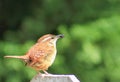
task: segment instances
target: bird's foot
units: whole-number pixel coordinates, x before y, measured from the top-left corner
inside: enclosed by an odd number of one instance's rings
[[[35,79],[40,78],[38,77],[43,78],[46,76],[53,75],[47,72],[48,71],[43,70],[44,74],[39,72],[37,74],[35,77]]]

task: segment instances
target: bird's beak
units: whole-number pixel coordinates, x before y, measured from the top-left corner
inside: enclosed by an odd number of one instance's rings
[[[65,36],[62,34],[60,34],[55,36],[58,38],[63,38]]]

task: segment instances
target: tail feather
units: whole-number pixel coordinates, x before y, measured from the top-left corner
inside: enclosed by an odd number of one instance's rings
[[[4,58],[12,58],[23,59],[27,59],[27,57],[25,56],[4,56]]]

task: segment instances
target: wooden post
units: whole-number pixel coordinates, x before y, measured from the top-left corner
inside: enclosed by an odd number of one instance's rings
[[[30,82],[81,82],[73,75],[38,75],[38,76],[33,78]]]

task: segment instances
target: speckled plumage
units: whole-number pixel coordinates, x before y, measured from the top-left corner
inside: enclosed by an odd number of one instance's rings
[[[27,53],[25,54],[27,55],[21,56],[6,56],[4,57],[11,58],[18,58],[23,60],[24,62],[25,60],[26,65],[29,66],[38,71],[42,70],[45,71],[50,67],[48,66],[51,66],[55,59],[57,51],[56,48],[56,41],[60,38],[64,36],[62,35],[57,35],[47,34],[38,39],[37,43],[31,47]]]

